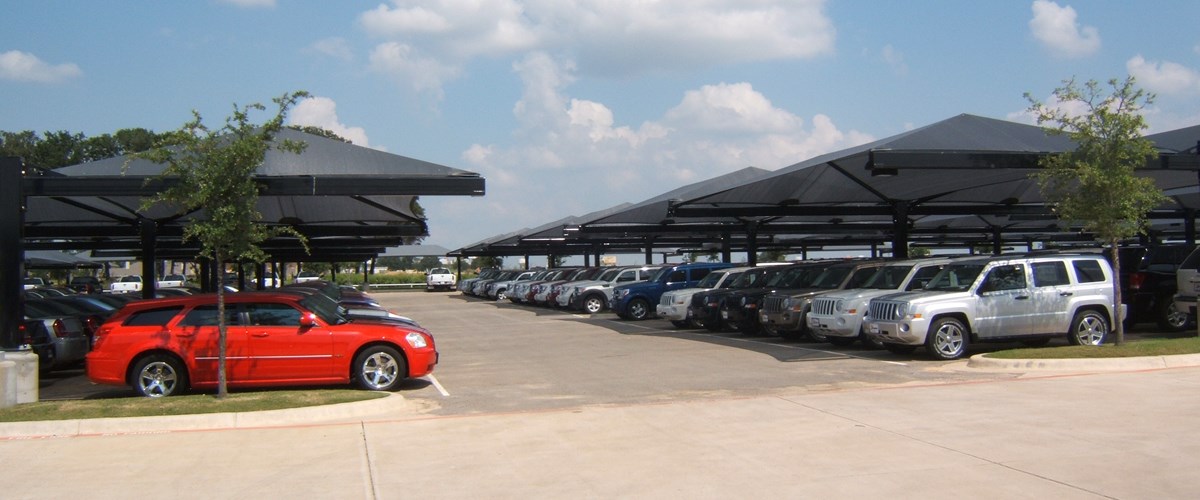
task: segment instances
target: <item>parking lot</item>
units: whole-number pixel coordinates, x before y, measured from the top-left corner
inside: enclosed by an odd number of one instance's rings
[[[987,372],[966,368],[965,361],[943,362],[876,351],[673,329],[665,321],[624,322],[603,314],[592,317],[465,298],[455,293],[379,293],[383,303],[423,323],[436,333],[443,359],[433,377],[411,381],[397,393],[405,399],[399,409],[358,419],[197,431],[130,432],[51,439],[0,439],[0,457],[42,471],[68,457],[82,480],[15,484],[6,490],[12,497],[126,497],[129,491],[169,491],[181,498],[247,497],[376,498],[680,497],[917,497],[1190,498],[1200,483],[1193,471],[1200,463],[1191,415],[1200,411],[1200,368],[1084,374]],[[197,477],[214,477],[201,488],[180,490]],[[89,385],[66,375],[50,386]]]

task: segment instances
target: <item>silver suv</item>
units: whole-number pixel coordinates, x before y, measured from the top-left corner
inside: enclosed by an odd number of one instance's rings
[[[960,260],[948,265],[933,278],[923,291],[890,294],[870,300],[865,326],[867,334],[882,342],[891,352],[908,353],[923,345],[932,357],[947,360],[963,357],[971,341],[1021,340],[1030,345],[1043,345],[1055,336],[1066,335],[1069,342],[1076,345],[1100,345],[1107,336],[1114,317],[1113,273],[1108,261],[1098,254],[1045,254],[1034,256],[1006,256]]]

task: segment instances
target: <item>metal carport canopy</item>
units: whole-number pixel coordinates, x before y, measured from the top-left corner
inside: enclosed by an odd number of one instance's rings
[[[354,145],[286,128],[277,135],[277,140],[292,139],[309,144],[302,155],[270,150],[254,178],[260,186],[259,208],[264,224],[292,226],[309,236],[313,254],[305,254],[295,238],[278,238],[263,245],[275,260],[358,260],[381,253],[388,247],[403,244],[405,237],[428,234],[424,220],[414,214],[410,205],[416,195],[484,195],[486,182],[478,174]],[[5,185],[0,233],[0,303],[19,303],[23,247],[125,252],[155,261],[158,251],[175,258],[195,258],[197,246],[181,243],[182,226],[205,215],[201,212],[182,214],[163,206],[140,210],[141,199],[156,194],[169,180],[157,179],[164,166],[145,161],[117,157],[35,174],[25,175],[26,168],[17,158],[0,158],[0,185]],[[18,324],[14,308],[2,317],[2,345],[11,347]]]
[[[706,196],[691,198],[672,205],[675,220],[716,216],[776,218],[769,225],[796,217],[837,219],[842,222],[881,218],[891,219],[890,240],[896,257],[906,256],[909,233],[920,228],[923,218],[938,216],[975,217],[980,231],[1003,229],[978,216],[1030,217],[1034,218],[1050,216],[1036,182],[1028,176],[1038,167],[1038,159],[1044,155],[1074,150],[1074,144],[1065,136],[1051,134],[1039,127],[963,114],[952,118],[877,141],[827,154],[781,169],[771,176]],[[1197,174],[1187,167],[1188,162],[1168,161],[1158,168],[1141,170],[1139,174],[1153,177],[1164,191],[1195,189]]]

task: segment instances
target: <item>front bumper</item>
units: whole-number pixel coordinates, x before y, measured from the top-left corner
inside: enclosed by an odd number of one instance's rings
[[[855,337],[859,334],[862,324],[862,317],[857,315],[847,315],[819,316],[809,313],[807,320],[807,325],[810,330],[825,336],[844,337]]]
[[[921,345],[925,343],[928,326],[928,322],[924,319],[917,319],[894,321],[867,321],[864,328],[868,335],[884,342],[909,345]]]
[[[682,305],[669,304],[671,305],[658,304],[656,309],[658,317],[672,321],[683,321],[689,319],[689,311],[687,307]]]

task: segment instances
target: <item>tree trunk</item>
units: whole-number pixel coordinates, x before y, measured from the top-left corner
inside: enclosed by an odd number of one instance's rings
[[[218,339],[218,388],[216,398],[221,399],[226,398],[227,392],[226,355],[227,329],[225,310],[225,293],[224,286],[218,285],[217,287]],[[219,275],[224,268],[224,263],[223,258],[219,251],[215,251],[214,256]]]
[[[1113,314],[1114,320],[1113,331],[1116,335],[1115,344],[1119,346],[1124,344],[1124,318],[1121,313],[1123,300],[1121,290],[1121,266],[1119,256],[1119,241],[1114,239],[1109,241],[1110,260],[1112,263],[1113,273],[1114,305]]]

